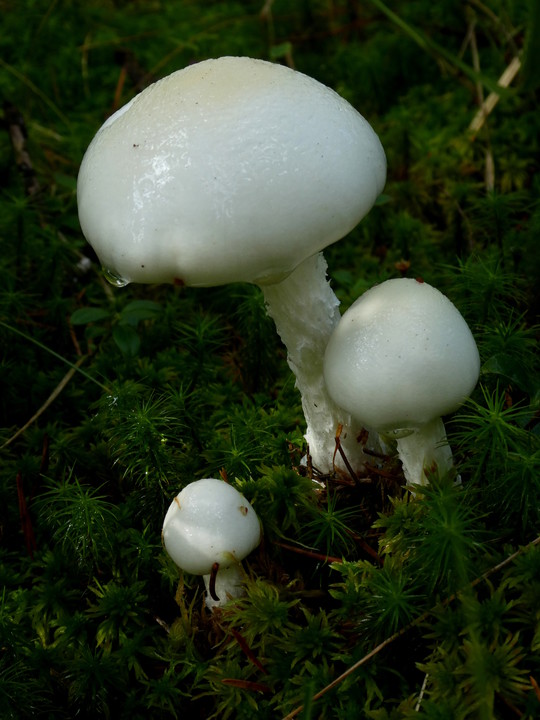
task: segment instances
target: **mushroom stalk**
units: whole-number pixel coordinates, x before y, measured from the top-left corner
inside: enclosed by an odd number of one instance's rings
[[[243,569],[240,563],[236,563],[228,567],[219,568],[214,578],[215,582],[211,588],[211,581],[212,575],[208,574],[202,575],[206,590],[206,594],[205,603],[208,608],[223,607],[231,599],[242,597],[245,593],[244,583],[245,577]]]
[[[268,314],[275,322],[277,331],[287,350],[288,363],[296,379],[296,386],[300,393],[307,428],[305,434],[313,464],[323,475],[332,471],[336,432],[339,424],[351,428],[351,416],[343,411],[329,396],[323,376],[323,364],[325,351],[329,338],[340,320],[339,301],[334,293],[326,276],[327,264],[321,252],[302,262],[288,277],[279,283],[262,286]],[[354,438],[350,436],[342,439],[346,455],[359,453],[353,448]]]
[[[427,485],[426,473],[435,469],[442,475],[447,473],[453,468],[453,455],[447,440],[444,424],[441,418],[437,418],[413,430],[409,430],[406,435],[397,439],[397,447],[399,458],[402,464],[404,474],[408,484]]]

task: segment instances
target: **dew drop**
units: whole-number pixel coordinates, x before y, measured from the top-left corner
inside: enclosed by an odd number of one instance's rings
[[[415,432],[415,428],[400,428],[388,430],[385,430],[383,434],[390,438],[395,440],[402,439],[411,435]]]
[[[124,287],[130,282],[111,270],[106,268],[102,268],[103,273],[105,278],[109,283],[115,287],[120,288]]]

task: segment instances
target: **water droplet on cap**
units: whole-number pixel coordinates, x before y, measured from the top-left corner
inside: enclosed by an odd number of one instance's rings
[[[120,275],[109,269],[104,267],[102,270],[105,278],[109,283],[115,287],[120,288],[125,287],[130,281],[125,279],[120,276]]]

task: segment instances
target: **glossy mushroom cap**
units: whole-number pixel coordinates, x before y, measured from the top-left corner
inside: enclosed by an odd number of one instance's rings
[[[383,149],[371,126],[347,101],[314,79],[280,65],[244,57],[225,57],[201,62],[174,73],[151,85],[108,119],[93,139],[82,161],[78,181],[78,204],[81,229],[105,268],[121,284],[128,282],[177,282],[194,286],[212,286],[240,280],[262,284],[283,280],[301,262],[347,234],[371,208],[385,183],[386,163]]]
[[[165,516],[162,535],[166,550],[177,565],[187,572],[198,575],[210,574],[213,564],[218,562],[221,568],[226,568],[239,562],[259,545],[261,538],[261,527],[257,516],[250,503],[234,488],[221,480],[208,478],[190,483],[175,497]]]
[[[475,340],[463,317],[447,297],[426,283],[412,279],[393,279],[371,288],[345,312],[328,343],[324,361],[324,375],[329,394],[337,404],[362,423],[380,432],[418,427],[457,409],[473,390],[479,377],[480,360]]]

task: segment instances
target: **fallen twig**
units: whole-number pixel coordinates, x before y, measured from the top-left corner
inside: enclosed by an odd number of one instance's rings
[[[339,558],[326,555],[308,549],[302,548],[278,541],[273,541],[276,545],[292,552],[313,558],[313,559],[329,563],[341,563],[343,562],[342,558]]]

